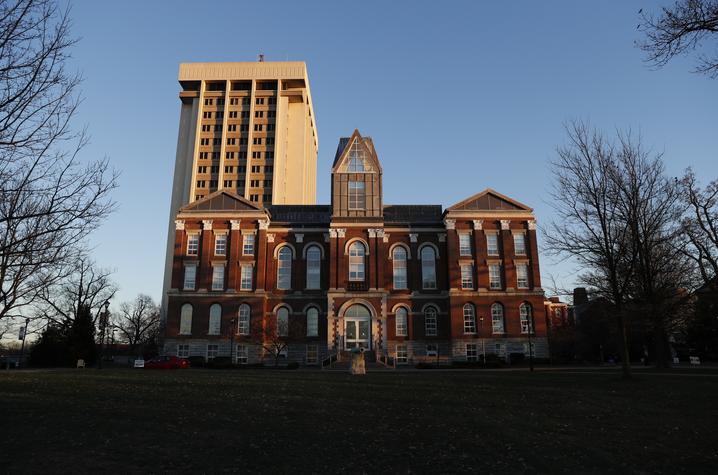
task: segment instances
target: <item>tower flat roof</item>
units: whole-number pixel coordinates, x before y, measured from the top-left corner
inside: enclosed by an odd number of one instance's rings
[[[214,62],[180,63],[178,81],[215,80],[258,79],[302,79],[307,80],[306,64],[302,61],[284,62],[258,62]]]

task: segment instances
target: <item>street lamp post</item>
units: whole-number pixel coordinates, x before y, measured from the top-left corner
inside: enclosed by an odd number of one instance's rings
[[[485,337],[483,333],[483,329],[484,317],[480,315],[480,328],[481,332],[482,352],[482,361],[484,368],[485,366],[485,356],[486,358],[485,349]]]
[[[531,336],[533,332],[534,328],[533,321],[533,312],[531,312],[528,319],[529,326],[528,333],[529,353],[529,357],[530,371],[532,372],[534,371],[533,358],[532,343]]]
[[[232,318],[231,320],[230,318],[230,364],[233,365],[234,363],[233,355],[234,347],[234,337],[235,331],[234,327],[236,322],[236,318]]]
[[[104,309],[100,316],[101,333],[100,350],[98,369],[102,369],[102,362],[104,355],[104,347],[105,335],[108,322],[109,310],[109,300],[106,300],[103,305]]]
[[[22,342],[21,347],[21,351],[20,358],[17,363],[17,367],[21,367],[24,357],[24,353],[25,339],[26,341],[28,327],[30,320],[29,318],[26,318],[25,322],[25,326],[21,329],[20,334]]]

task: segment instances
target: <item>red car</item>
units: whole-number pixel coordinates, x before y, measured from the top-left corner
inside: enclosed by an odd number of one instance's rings
[[[188,360],[179,358],[176,356],[161,356],[145,362],[144,368],[151,369],[180,369],[189,368],[190,364]]]

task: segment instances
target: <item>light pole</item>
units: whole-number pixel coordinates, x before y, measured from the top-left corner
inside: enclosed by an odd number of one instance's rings
[[[230,318],[230,365],[234,365],[233,353],[234,347],[234,337],[235,331],[234,327],[236,322],[236,318],[232,318],[231,320]]]
[[[25,322],[25,326],[20,329],[20,339],[22,340],[21,349],[20,359],[18,361],[17,366],[18,368],[22,366],[22,364],[24,357],[24,353],[25,339],[26,341],[28,327],[30,320],[29,318],[26,318]]]
[[[533,312],[531,312],[528,319],[529,328],[528,329],[529,357],[530,371],[532,372],[534,371],[533,358],[532,343],[531,336],[533,332]]]
[[[482,349],[482,361],[484,368],[485,366],[485,338],[483,333],[483,329],[484,317],[480,315],[480,329],[481,333]]]
[[[102,361],[104,354],[104,344],[106,329],[108,323],[109,309],[109,300],[106,300],[103,305],[104,309],[100,316],[101,333],[100,350],[100,355],[99,360],[98,369],[102,369]]]

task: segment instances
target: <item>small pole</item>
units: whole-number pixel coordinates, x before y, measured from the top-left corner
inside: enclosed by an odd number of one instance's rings
[[[481,315],[480,320],[481,335],[482,343],[482,362],[485,369],[485,355],[486,357],[485,350],[485,338],[483,333],[483,329],[484,317],[482,316]]]
[[[529,346],[529,355],[530,371],[532,372],[534,371],[533,358],[532,346],[531,335],[533,331],[533,313],[532,311],[529,317],[529,330],[528,334]]]
[[[234,365],[233,353],[234,347],[234,326],[236,321],[235,317],[230,320],[230,365]]]
[[[23,365],[22,364],[24,357],[24,353],[25,339],[26,341],[28,327],[30,320],[29,318],[26,318],[25,322],[25,326],[22,330],[22,337],[21,352],[17,367],[19,368]]]

